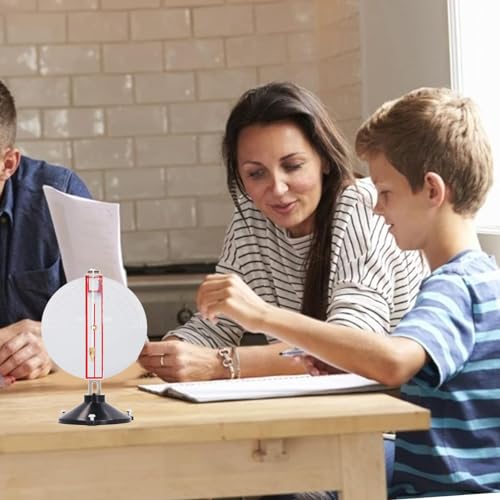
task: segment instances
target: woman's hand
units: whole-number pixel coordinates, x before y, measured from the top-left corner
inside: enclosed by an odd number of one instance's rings
[[[227,378],[230,374],[228,370],[222,366],[221,360],[217,355],[217,350],[192,344],[177,340],[168,340],[157,342],[147,342],[144,347],[139,357],[139,363],[148,371],[154,373],[166,381],[173,382],[179,382],[203,380],[207,380],[219,378]]]
[[[259,297],[241,278],[234,274],[213,274],[207,276],[198,289],[197,300],[197,306],[202,317],[216,323],[218,316],[223,316],[237,322],[240,326],[249,331],[258,332],[263,320],[272,307]]]

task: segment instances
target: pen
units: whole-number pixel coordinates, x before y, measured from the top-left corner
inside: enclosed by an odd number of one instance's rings
[[[9,376],[3,377],[1,374],[0,377],[0,389],[8,386],[15,382],[15,378],[11,376]]]
[[[297,348],[292,348],[283,351],[279,353],[281,357],[282,356],[290,357],[297,356],[302,356],[306,355],[306,352],[304,350]]]

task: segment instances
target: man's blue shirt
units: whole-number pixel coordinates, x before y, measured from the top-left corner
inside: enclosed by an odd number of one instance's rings
[[[0,328],[23,319],[40,320],[45,306],[52,294],[66,282],[58,246],[47,203],[42,189],[42,185],[49,185],[61,191],[86,198],[92,197],[85,185],[77,175],[64,167],[56,166],[22,156],[17,171],[7,181],[0,199]]]

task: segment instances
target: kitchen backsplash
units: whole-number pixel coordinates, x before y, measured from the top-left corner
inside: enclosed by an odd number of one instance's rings
[[[219,254],[225,227],[231,216],[233,206],[226,192],[225,173],[220,158],[220,140],[226,118],[235,99],[250,86],[274,80],[292,80],[318,93],[329,106],[337,122],[351,140],[361,120],[361,74],[358,0],[0,0],[0,74],[14,92],[19,112],[18,144],[27,154],[70,167],[84,179],[96,198],[120,203],[124,259],[127,264],[152,264],[215,260]]]

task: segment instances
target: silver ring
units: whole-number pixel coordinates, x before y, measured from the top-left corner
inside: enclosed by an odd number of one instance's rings
[[[165,354],[162,354],[160,357],[160,366],[163,367],[164,367],[164,358]]]

